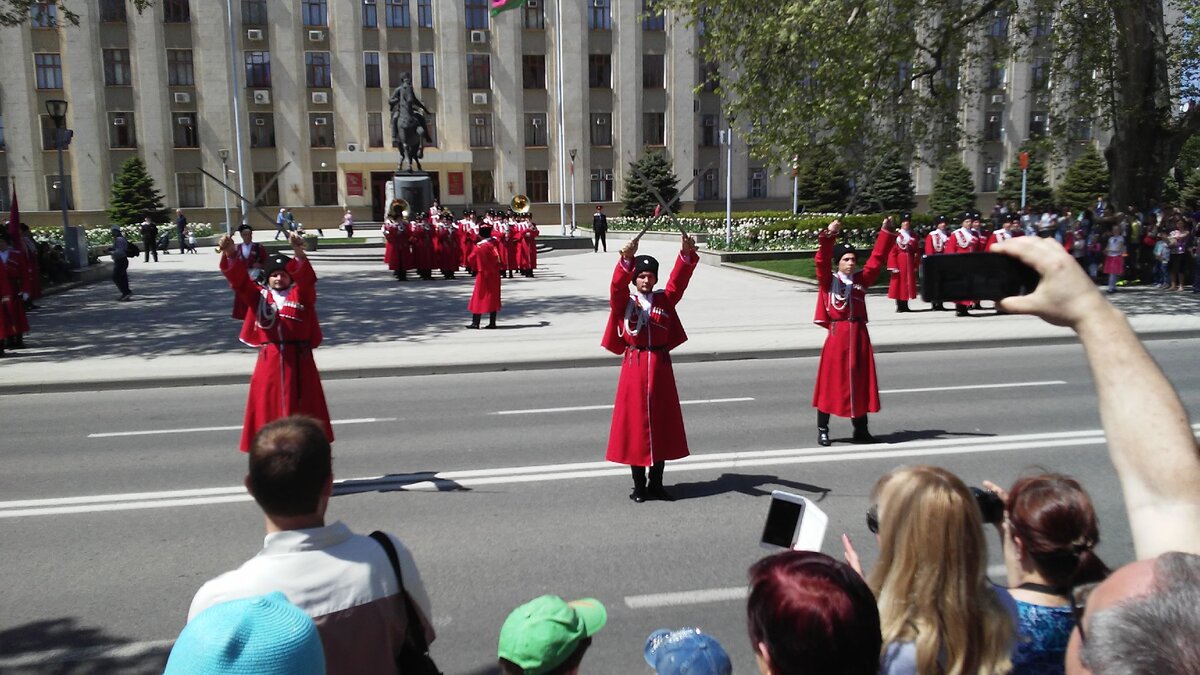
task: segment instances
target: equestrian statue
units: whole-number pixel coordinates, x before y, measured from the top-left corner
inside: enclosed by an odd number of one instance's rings
[[[396,173],[402,171],[406,159],[408,163],[408,171],[412,173],[414,162],[418,171],[422,170],[420,160],[423,155],[424,142],[433,142],[428,132],[426,119],[423,113],[434,114],[416,97],[410,73],[402,73],[399,85],[392,92],[389,101],[391,113],[392,146],[400,150],[401,158]]]

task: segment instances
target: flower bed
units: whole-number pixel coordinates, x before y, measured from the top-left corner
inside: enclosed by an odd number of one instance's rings
[[[112,244],[111,226],[90,227],[85,225],[79,225],[85,228],[85,234],[89,247],[106,246]],[[63,231],[61,227],[39,227],[30,229],[35,241],[48,243],[50,246],[63,245]],[[127,240],[141,242],[141,224],[121,225],[121,231]],[[197,238],[212,236],[214,232],[213,223],[188,223]],[[164,228],[169,228],[173,235],[175,231],[174,225],[168,224],[158,224],[160,236]]]
[[[834,214],[820,214],[780,215],[776,212],[733,213],[731,245],[725,246],[724,214],[691,214],[677,219],[689,232],[707,235],[709,250],[748,251],[773,251],[810,250],[816,248],[818,235],[838,215]],[[841,217],[847,238],[857,246],[869,246],[873,244],[883,219],[882,215],[851,215]],[[640,231],[649,219],[642,217],[614,217],[609,219],[610,229],[624,231]],[[934,227],[934,218],[927,215],[913,215],[914,232],[920,237]],[[661,219],[654,225],[657,231],[671,229],[670,221]]]

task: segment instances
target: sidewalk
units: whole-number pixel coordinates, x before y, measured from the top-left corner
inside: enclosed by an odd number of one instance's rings
[[[622,240],[612,240],[607,255],[589,250],[556,251],[540,256],[536,278],[504,279],[498,331],[468,331],[466,305],[474,281],[462,273],[454,280],[395,282],[383,266],[381,249],[322,249],[310,255],[319,277],[320,314],[325,340],[315,357],[324,379],[615,365],[619,359],[598,346],[608,310],[607,289]],[[119,304],[116,289],[106,281],[42,299],[43,309],[30,314],[32,331],[26,338],[27,347],[0,361],[0,394],[247,383],[257,353],[236,340],[240,324],[231,318],[232,295],[218,268],[218,255],[208,246],[195,255],[160,255],[159,263],[136,260],[129,271],[134,301]],[[817,294],[810,285],[736,269],[700,265],[679,309],[690,340],[674,352],[676,362],[818,355],[826,332],[811,322]],[[1029,316],[998,316],[987,310],[965,319],[948,312],[895,313],[893,302],[877,294],[868,298],[873,344],[881,352],[1074,342],[1073,333]],[[1143,338],[1200,337],[1200,295],[1136,288],[1113,296]],[[643,241],[641,251],[660,258],[664,283],[678,247],[672,242]]]

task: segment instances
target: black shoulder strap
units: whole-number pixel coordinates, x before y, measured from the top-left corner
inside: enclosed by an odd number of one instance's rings
[[[422,622],[414,607],[414,602],[406,591],[401,570],[398,554],[390,538],[386,533],[377,530],[368,535],[373,539],[384,549],[399,584],[400,594],[405,605],[407,622],[405,639],[412,644],[422,653],[426,653],[428,649]]]

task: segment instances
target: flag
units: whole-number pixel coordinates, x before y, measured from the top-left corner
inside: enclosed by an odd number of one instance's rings
[[[526,0],[491,0],[491,6],[490,15],[494,17],[503,11],[514,9],[525,5]]]
[[[22,241],[22,237],[20,227],[20,215],[17,196],[15,189],[15,180],[12,187],[9,216],[8,231],[12,239],[13,245],[15,246]],[[23,251],[23,244],[21,244],[22,248]]]

